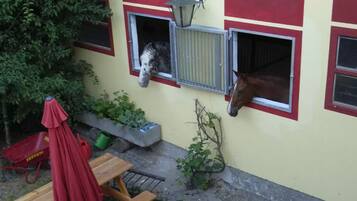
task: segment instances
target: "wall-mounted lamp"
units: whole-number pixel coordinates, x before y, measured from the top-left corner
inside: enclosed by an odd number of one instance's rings
[[[171,0],[166,3],[171,6],[171,10],[174,16],[176,26],[183,27],[187,27],[191,25],[192,20],[194,13],[196,4],[200,4],[203,3],[203,0]]]

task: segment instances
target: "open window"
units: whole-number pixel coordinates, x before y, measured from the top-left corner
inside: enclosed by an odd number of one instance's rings
[[[113,56],[114,56],[114,50],[112,30],[111,19],[109,18],[105,18],[107,19],[103,19],[99,24],[86,23],[82,26],[78,41],[76,41],[75,45],[84,48]],[[108,0],[98,0],[98,4],[103,6],[104,7],[109,7],[109,3]]]
[[[327,84],[326,99],[325,107],[328,109],[347,114],[357,116],[357,30],[348,29],[333,27],[331,33],[330,56],[329,68]]]
[[[142,64],[140,57],[144,57],[146,53],[147,54],[152,54],[151,49],[163,49],[162,54],[160,54],[160,60],[164,60],[163,65],[157,68],[157,72],[155,76],[165,79],[173,80],[175,76],[175,68],[173,60],[174,57],[172,49],[172,45],[171,36],[172,34],[171,21],[169,18],[153,16],[149,15],[129,12],[128,14],[129,26],[130,50],[131,65],[131,70],[134,71],[139,72]]]
[[[239,74],[245,74],[257,80],[256,92],[257,96],[253,98],[253,103],[280,110],[287,112],[292,112],[292,90],[294,75],[293,71],[294,61],[294,38],[285,36],[237,29],[231,29],[232,43],[232,61],[234,70],[238,71]],[[233,76],[232,80],[235,82],[237,78]]]
[[[130,66],[130,74],[138,76],[142,65],[145,51],[147,46],[157,42],[169,46],[167,53],[170,61],[167,66],[169,70],[163,71],[159,71],[150,79],[166,84],[177,87],[185,85],[219,93],[227,93],[229,84],[228,73],[227,51],[228,47],[227,31],[210,27],[194,26],[184,29],[176,27],[172,19],[172,14],[169,12],[160,11],[129,6],[124,5],[124,10],[126,21],[129,60]]]

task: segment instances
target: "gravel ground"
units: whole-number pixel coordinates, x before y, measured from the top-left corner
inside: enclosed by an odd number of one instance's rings
[[[24,174],[18,174],[12,171],[6,171],[5,175],[6,179],[6,181],[4,182],[0,182],[0,201],[12,201],[21,196],[49,182],[50,180],[50,171],[48,170],[41,170],[41,175],[35,184],[27,184],[23,175]]]
[[[177,181],[181,174],[177,171],[175,159],[164,153],[159,153],[148,150],[135,147],[123,153],[118,153],[116,148],[113,146],[107,150],[105,150],[133,163],[137,170],[140,170],[165,177],[166,181],[154,189],[153,192],[158,195],[157,201],[267,201],[267,200],[255,194],[239,189],[235,188],[222,180],[216,180],[211,188],[206,191],[196,190],[187,190],[184,186],[179,184]],[[35,184],[28,184],[26,183],[23,175],[8,171],[5,174],[7,181],[2,183],[0,181],[0,201],[11,201],[27,193],[32,191],[41,186],[47,183],[51,180],[50,171],[45,169],[41,171],[41,176]],[[102,155],[105,152],[96,150],[95,151],[94,156]],[[112,201],[113,199],[107,198],[106,201]],[[138,191],[139,189],[135,188],[130,190]],[[140,191],[146,190],[148,189],[140,189]],[[135,192],[130,194],[135,195]]]

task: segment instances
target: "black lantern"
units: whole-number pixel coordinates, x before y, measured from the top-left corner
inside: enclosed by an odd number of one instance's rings
[[[199,4],[199,1],[195,0],[170,0],[170,1],[166,3],[171,6],[172,13],[173,13],[176,25],[180,27],[187,27],[191,25],[192,20],[194,13],[196,3],[197,4]]]

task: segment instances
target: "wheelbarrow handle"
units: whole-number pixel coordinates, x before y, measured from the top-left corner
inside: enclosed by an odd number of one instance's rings
[[[2,166],[1,168],[0,166],[0,170],[21,170],[26,171],[33,170],[36,168],[32,168],[28,167],[26,168],[22,167],[10,166]]]
[[[34,174],[34,177],[32,177],[32,175],[28,172],[30,171],[26,171],[25,176],[25,180],[28,184],[32,184],[36,182],[40,175],[40,170],[42,163],[42,161],[39,161],[37,165],[36,170]]]

